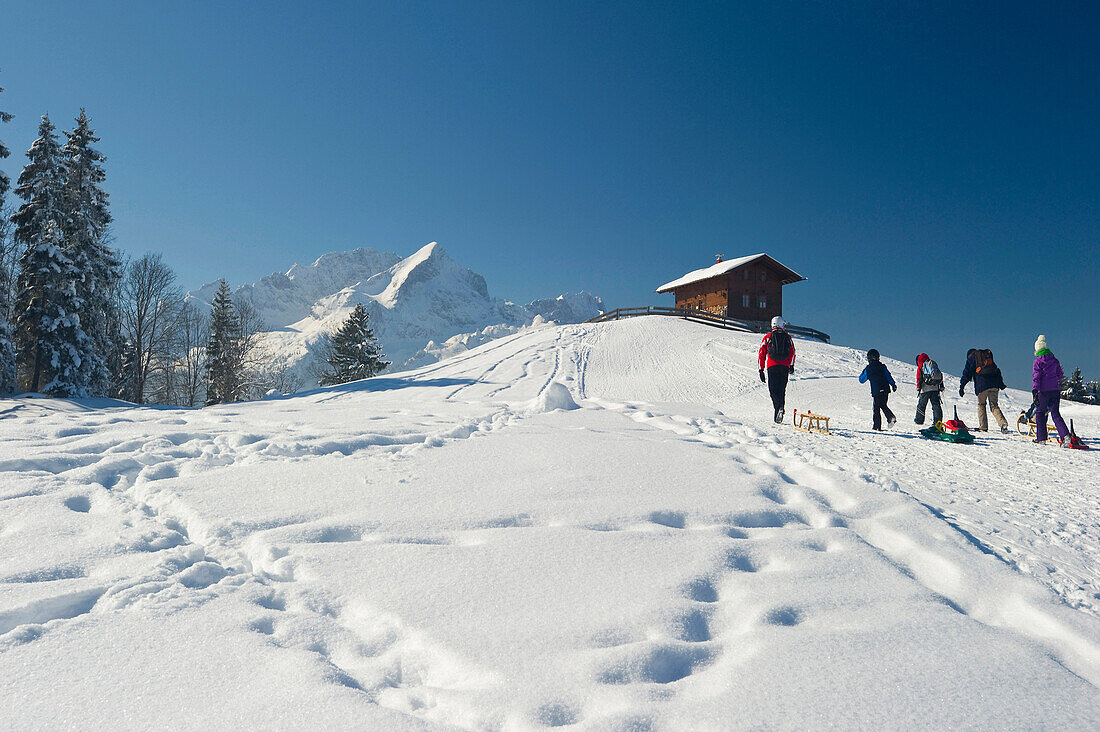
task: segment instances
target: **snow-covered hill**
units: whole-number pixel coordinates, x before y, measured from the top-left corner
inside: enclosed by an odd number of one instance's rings
[[[833,436],[811,435],[771,423],[767,392],[756,375],[756,336],[654,317],[520,331],[423,368],[286,398],[191,411],[30,399],[0,401],[0,691],[7,725],[17,728],[535,729],[930,728],[1096,729],[1100,724],[1100,503],[1096,455],[1032,444],[1017,435],[983,434],[970,446],[926,441],[916,433],[911,366],[886,360],[902,388],[890,399],[901,420],[894,432],[872,433],[861,351],[802,340],[788,404],[832,416]],[[1066,405],[1082,436],[1100,435],[1100,408]],[[1029,395],[1007,391],[1005,410],[1010,417]],[[964,419],[973,419],[973,398],[950,399]]]
[[[451,354],[468,343],[480,343],[492,337],[550,321],[561,323],[577,323],[601,313],[602,301],[587,292],[567,294],[554,299],[537,300],[524,306],[490,296],[484,277],[456,263],[438,244],[432,241],[407,258],[366,248],[324,255],[307,268],[296,264],[285,274],[272,274],[256,283],[239,287],[234,296],[253,305],[270,331],[265,341],[277,359],[306,375],[310,347],[324,334],[338,328],[357,304],[364,305],[387,358],[398,368],[409,362],[423,364]],[[191,300],[208,308],[218,284],[210,283],[190,294]]]

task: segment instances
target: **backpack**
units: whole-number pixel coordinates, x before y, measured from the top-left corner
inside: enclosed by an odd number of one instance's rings
[[[941,391],[943,388],[943,375],[935,361],[930,358],[924,362],[922,369],[922,387],[927,386],[935,387]]]
[[[975,373],[992,373],[998,369],[994,361],[992,352],[988,349],[977,349],[974,355],[975,361]]]
[[[789,334],[785,330],[777,329],[771,332],[768,343],[768,356],[773,361],[779,362],[787,360],[790,356],[793,345]]]

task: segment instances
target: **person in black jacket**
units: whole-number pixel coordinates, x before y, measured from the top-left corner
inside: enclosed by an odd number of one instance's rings
[[[973,380],[975,393],[978,398],[978,430],[988,431],[988,423],[986,406],[987,402],[1003,434],[1009,432],[1008,422],[999,408],[998,399],[999,391],[1007,388],[1000,370],[993,362],[991,350],[986,349],[969,349],[960,384],[959,395],[964,397],[966,384]]]
[[[881,412],[887,417],[887,427],[893,427],[896,423],[896,417],[887,405],[890,392],[897,390],[897,385],[885,365],[881,363],[879,352],[875,349],[870,349],[867,354],[868,364],[859,377],[860,384],[870,382],[871,391],[873,399],[873,429],[882,431]]]

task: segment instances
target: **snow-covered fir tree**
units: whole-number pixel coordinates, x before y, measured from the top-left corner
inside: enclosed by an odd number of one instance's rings
[[[77,288],[79,273],[65,253],[65,240],[61,227],[49,220],[43,240],[36,249],[47,251],[49,272],[43,273],[43,303],[39,346],[43,368],[50,377],[40,388],[43,393],[61,397],[87,396],[87,356],[94,351],[90,338],[83,329],[81,315],[85,308]]]
[[[12,394],[17,388],[14,341],[10,318],[12,310],[9,295],[12,289],[10,279],[13,275],[8,265],[9,261],[6,256],[0,264],[0,395]],[[10,178],[0,168],[0,212],[4,212],[6,195],[10,185]],[[6,222],[0,220],[0,252],[8,252],[7,229]],[[0,138],[0,160],[8,158],[11,153]],[[0,109],[0,123],[6,123],[12,119],[12,115]]]
[[[211,304],[210,327],[210,336],[207,344],[205,369],[206,375],[207,405],[237,401],[243,385],[242,367],[239,356],[240,321],[232,300],[232,295],[228,283],[223,279]]]
[[[319,380],[320,385],[325,386],[345,383],[375,376],[388,366],[389,362],[384,361],[379,345],[372,330],[368,324],[368,315],[362,304],[357,304],[341,327],[329,337],[324,347],[323,356],[328,366],[320,375]]]
[[[13,331],[9,318],[11,308],[8,298],[10,287],[7,281],[11,274],[3,268],[0,272],[0,395],[8,395],[17,391],[18,386],[16,376],[16,360]]]
[[[1076,367],[1069,378],[1063,382],[1061,396],[1068,401],[1081,402],[1086,401],[1087,392],[1080,368]]]
[[[59,351],[58,332],[49,330],[61,315],[60,306],[51,299],[71,293],[75,276],[71,261],[65,253],[61,224],[64,219],[63,198],[64,185],[60,163],[61,152],[55,129],[48,116],[43,116],[38,131],[39,136],[27,152],[28,162],[18,179],[14,193],[24,201],[11,218],[16,243],[23,248],[18,264],[14,317],[20,383],[28,390],[39,391],[42,385],[53,382],[55,370],[51,355]]]
[[[108,208],[108,194],[100,187],[105,179],[103,164],[105,157],[92,145],[100,140],[91,128],[85,110],[81,109],[73,131],[65,133],[68,139],[62,151],[62,170],[64,182],[64,208],[66,215],[63,225],[72,260],[78,273],[77,294],[83,303],[84,330],[89,336],[87,352],[82,353],[84,390],[95,395],[104,395],[108,392],[112,376],[107,365],[111,352],[122,345],[112,335],[112,324],[117,318],[112,292],[120,276],[120,264],[117,256],[105,241],[111,217]]]

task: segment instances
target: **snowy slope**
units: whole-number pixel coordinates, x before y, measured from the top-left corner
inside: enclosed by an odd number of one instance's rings
[[[802,340],[789,405],[832,415],[836,436],[807,435],[773,423],[755,365],[756,337],[661,317],[525,330],[424,368],[288,398],[191,411],[24,400],[0,402],[0,555],[10,559],[0,571],[0,693],[19,728],[187,726],[406,729],[626,729],[1034,727],[1087,729],[1100,725],[1100,590],[1096,454],[1034,445],[1017,436],[982,435],[973,447],[932,443],[915,436],[910,368],[887,361],[902,387],[892,400],[902,421],[895,433],[870,433],[868,388],[857,383],[861,352]],[[1081,434],[1100,435],[1100,408],[1072,407]],[[972,397],[959,410],[971,418]]]
[[[454,353],[460,344],[478,342],[531,325],[535,319],[575,324],[601,313],[602,301],[586,292],[563,295],[555,299],[536,300],[525,307],[490,296],[484,277],[456,263],[438,244],[432,241],[407,258],[366,249],[324,255],[309,267],[295,266],[285,274],[273,274],[256,283],[237,288],[235,296],[254,305],[270,331],[265,341],[275,357],[306,377],[309,349],[324,333],[336,330],[358,303],[365,307],[388,360],[399,367],[411,359],[420,365]],[[218,287],[212,282],[189,296],[207,308]],[[449,346],[436,345],[457,337]]]

